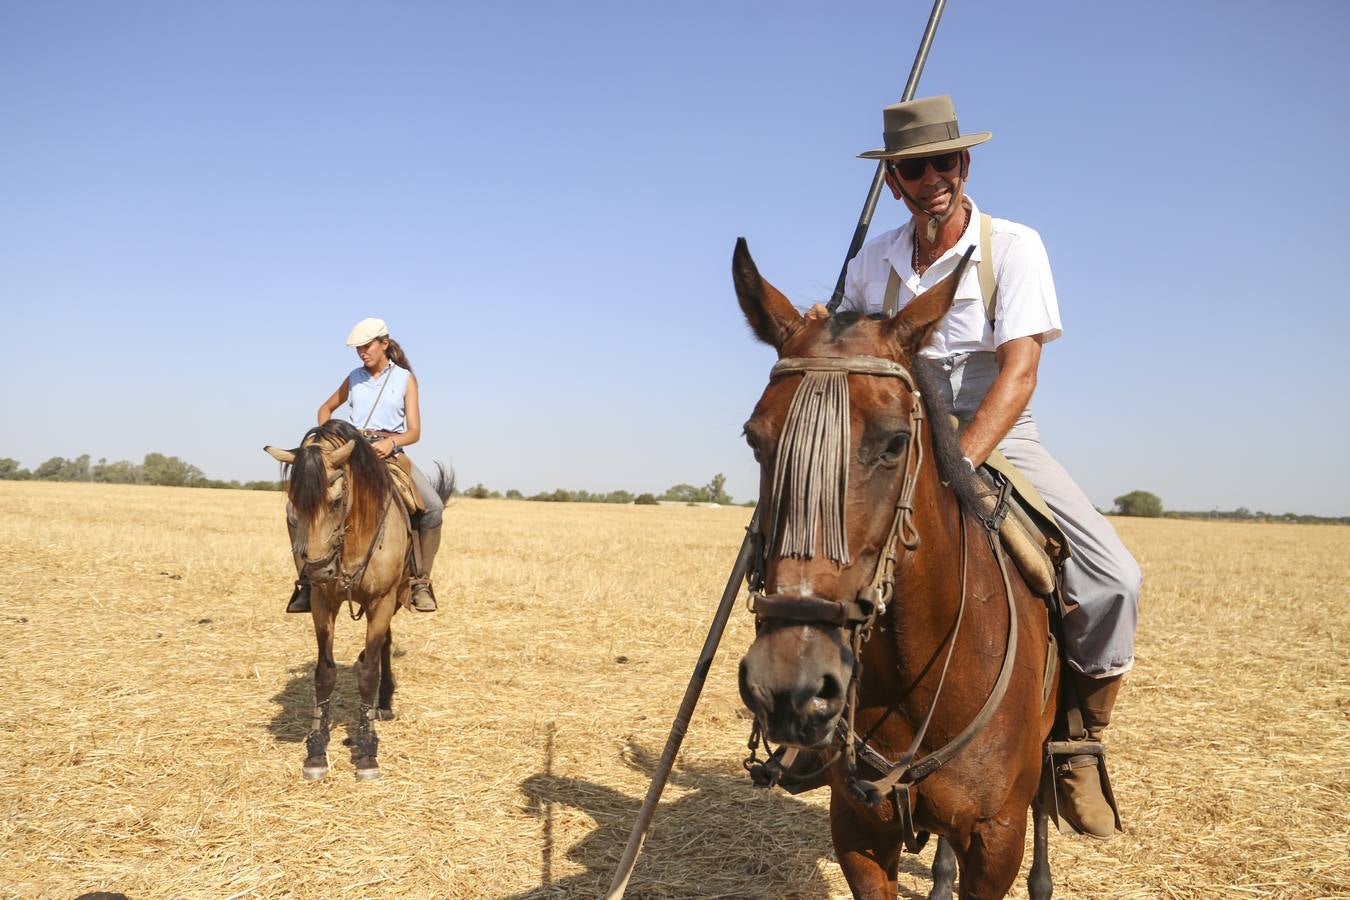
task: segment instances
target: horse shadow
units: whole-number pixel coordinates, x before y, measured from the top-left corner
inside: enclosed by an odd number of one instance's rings
[[[278,743],[303,743],[309,733],[314,706],[314,662],[290,666],[287,684],[269,699],[279,707],[268,724],[268,729]],[[354,722],[358,713],[359,694],[353,661],[337,664],[337,682],[332,696],[333,712],[332,720],[335,724]],[[405,654],[395,645],[391,655],[395,662]],[[399,696],[396,689],[392,702],[396,716],[399,708]],[[394,669],[397,680],[397,664]]]
[[[625,896],[633,898],[720,896],[814,900],[831,896],[831,888],[820,872],[820,860],[833,858],[827,811],[781,792],[756,789],[745,774],[720,768],[686,766],[672,773],[667,789],[684,790],[682,797],[660,804]],[[551,732],[546,770],[526,778],[520,786],[527,799],[526,810],[541,821],[540,886],[509,896],[508,900],[604,896],[616,870],[641,804],[641,797],[631,797],[603,784],[551,774]],[[579,809],[599,823],[593,831],[565,851],[566,858],[586,870],[555,881],[553,875],[555,819],[561,806]],[[624,762],[650,777],[657,757],[631,745]],[[901,857],[901,871],[928,878],[928,869],[912,857]],[[922,900],[926,895],[900,888],[902,900]]]

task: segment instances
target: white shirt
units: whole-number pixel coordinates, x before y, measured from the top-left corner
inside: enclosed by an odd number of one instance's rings
[[[962,274],[953,305],[919,355],[930,358],[940,358],[963,352],[992,351],[1009,340],[1039,334],[1046,343],[1062,335],[1056,294],[1045,246],[1035,229],[1003,219],[993,217],[990,241],[997,287],[994,327],[990,326],[984,307],[977,268],[972,264]],[[955,245],[935,261],[921,276],[913,271],[914,220],[866,243],[848,266],[841,308],[865,314],[882,313],[885,289],[891,268],[900,275],[899,308],[950,274],[968,247],[973,245],[972,263],[982,258],[979,242],[979,211],[970,197],[971,221]]]

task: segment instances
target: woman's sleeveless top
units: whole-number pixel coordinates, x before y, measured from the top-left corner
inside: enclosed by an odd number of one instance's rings
[[[334,411],[334,417],[348,422],[358,428],[401,433],[407,430],[405,399],[410,372],[390,361],[383,372],[374,377],[363,367],[356,368],[348,376],[348,400]]]

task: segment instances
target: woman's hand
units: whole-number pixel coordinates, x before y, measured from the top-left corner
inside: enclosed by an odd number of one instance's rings
[[[386,459],[397,451],[397,445],[393,438],[385,437],[373,443],[372,448],[380,459]]]
[[[805,319],[824,319],[829,317],[829,311],[823,304],[814,304],[805,312]]]

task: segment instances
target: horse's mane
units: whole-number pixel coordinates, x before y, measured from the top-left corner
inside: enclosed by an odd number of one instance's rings
[[[952,420],[953,412],[942,383],[943,376],[935,361],[917,356],[912,363],[912,370],[927,410],[936,464],[941,480],[952,487],[962,507],[968,510],[982,509],[977,479],[965,463],[957,429]]]
[[[325,423],[310,429],[305,435],[295,461],[285,474],[288,484],[288,497],[298,517],[302,520],[312,518],[327,498],[328,485],[322,454],[322,448],[335,449],[349,440],[354,441],[354,448],[345,466],[351,500],[349,528],[354,534],[364,535],[378,523],[392,489],[385,462],[377,456],[359,430],[345,421],[331,419]],[[316,443],[306,443],[316,438]]]

